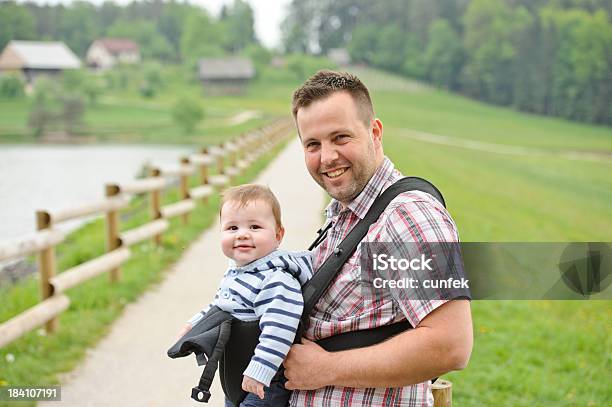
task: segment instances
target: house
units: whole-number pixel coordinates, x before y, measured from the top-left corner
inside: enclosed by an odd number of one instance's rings
[[[209,94],[238,94],[243,93],[251,79],[255,77],[255,69],[250,59],[239,57],[228,57],[224,58],[203,58],[198,61],[198,77],[202,83],[205,92]]]
[[[0,71],[17,71],[22,73],[28,85],[32,85],[38,75],[56,76],[66,69],[79,69],[81,66],[81,62],[77,56],[62,42],[13,41],[8,43],[0,55]]]
[[[121,38],[104,38],[94,41],[87,51],[86,60],[88,66],[97,69],[102,70],[111,68],[117,64],[136,64],[140,62],[140,54],[139,45],[135,42],[129,39]]]

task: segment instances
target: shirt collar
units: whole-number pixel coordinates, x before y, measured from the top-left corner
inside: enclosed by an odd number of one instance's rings
[[[229,268],[246,272],[252,272],[260,266],[265,265],[269,261],[273,259],[282,255],[284,251],[277,249],[263,257],[255,260],[245,265],[241,266],[237,266],[233,259],[228,259],[228,264]]]
[[[350,210],[361,219],[363,219],[373,203],[375,198],[380,194],[385,184],[392,176],[394,168],[394,164],[385,155],[383,162],[375,172],[359,195],[350,202],[344,210]],[[337,216],[343,210],[342,205],[337,199],[333,199],[325,210],[327,219]]]

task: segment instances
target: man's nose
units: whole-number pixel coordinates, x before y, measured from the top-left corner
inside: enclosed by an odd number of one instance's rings
[[[335,162],[338,158],[338,153],[335,146],[331,145],[325,145],[325,144],[321,146],[321,164],[325,167],[329,166]]]

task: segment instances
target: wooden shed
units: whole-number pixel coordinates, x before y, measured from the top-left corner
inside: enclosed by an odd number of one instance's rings
[[[204,88],[205,94],[239,94],[244,93],[248,84],[255,76],[255,69],[250,59],[239,57],[229,57],[227,58],[203,58],[198,61],[198,76]]]
[[[18,71],[22,72],[28,84],[32,84],[39,75],[55,76],[67,69],[77,69],[81,67],[81,62],[77,56],[62,42],[13,41],[8,43],[0,55],[0,71]]]

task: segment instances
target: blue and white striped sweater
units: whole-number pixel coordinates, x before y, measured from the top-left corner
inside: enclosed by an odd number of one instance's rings
[[[232,314],[236,318],[246,321],[259,320],[261,331],[257,348],[244,374],[268,386],[287,354],[294,339],[303,308],[303,301],[301,286],[312,277],[312,260],[310,251],[292,252],[277,250],[245,266],[238,267],[231,261],[212,303],[188,321],[193,327],[213,305]]]

